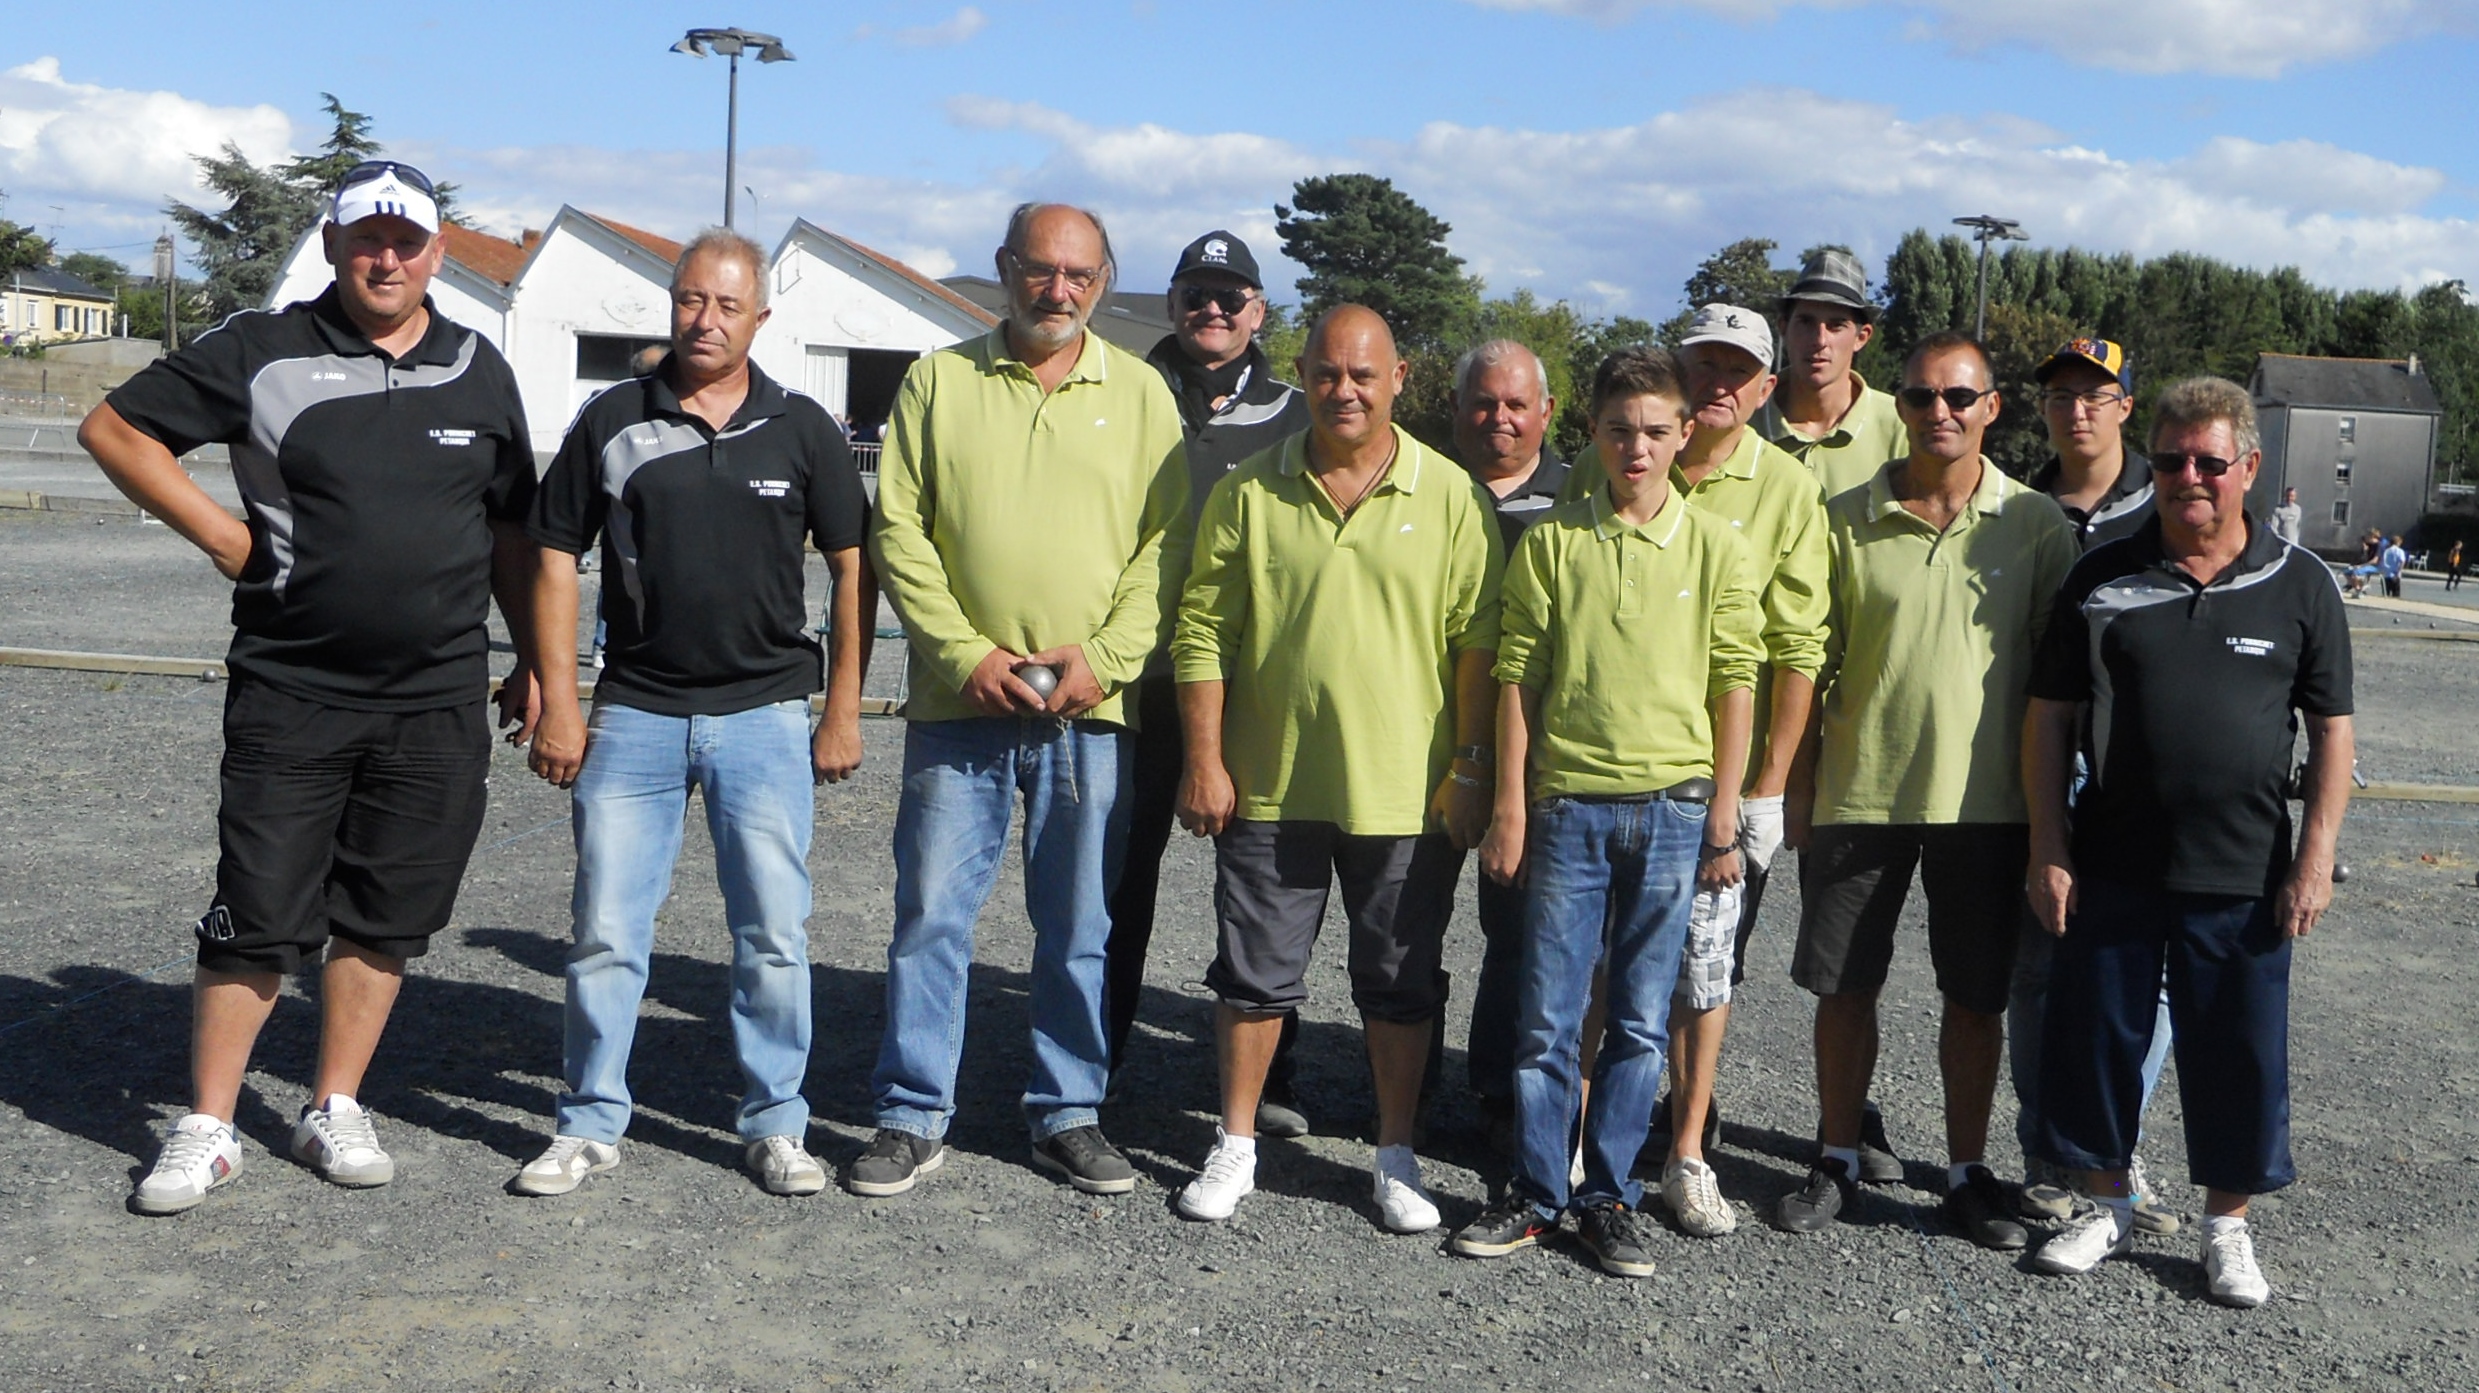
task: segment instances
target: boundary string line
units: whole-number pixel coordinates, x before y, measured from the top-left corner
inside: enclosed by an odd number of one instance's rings
[[[1962,1316],[1974,1340],[1978,1357],[1993,1386],[2001,1393],[2012,1393],[2012,1388],[1997,1366],[1991,1342],[1975,1313],[1964,1299],[1952,1274],[1936,1250],[1930,1234],[1919,1218],[1923,1206],[1905,1201],[1888,1201],[1902,1205],[1908,1223],[1943,1287],[1951,1307]]]
[[[150,979],[183,963],[194,961],[194,954],[185,954],[65,1001],[45,1008],[29,1016],[0,1028],[0,1038],[4,1038],[23,1028],[51,1019],[80,1004],[125,986]],[[523,831],[508,835],[478,849],[474,855],[486,854],[568,823],[570,817],[563,815]]]

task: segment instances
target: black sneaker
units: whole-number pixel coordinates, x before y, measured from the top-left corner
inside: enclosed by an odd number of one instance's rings
[[[1479,1258],[1501,1257],[1534,1245],[1541,1236],[1556,1231],[1556,1222],[1542,1217],[1532,1203],[1518,1194],[1511,1193],[1455,1233],[1449,1244],[1451,1251],[1463,1256]]]
[[[1774,1226],[1788,1232],[1813,1233],[1828,1227],[1855,1200],[1855,1185],[1842,1161],[1837,1158],[1823,1158],[1812,1166],[1802,1187],[1781,1199],[1773,1216]]]
[[[1285,1138],[1305,1137],[1311,1133],[1311,1123],[1299,1105],[1290,1083],[1269,1080],[1262,1091],[1256,1114],[1258,1135]]]
[[[1033,1160],[1037,1165],[1062,1175],[1077,1189],[1088,1194],[1113,1195],[1133,1191],[1137,1181],[1132,1167],[1123,1155],[1106,1140],[1098,1127],[1090,1125],[1067,1130],[1034,1143]]]
[[[1905,1179],[1904,1163],[1893,1150],[1887,1138],[1882,1115],[1875,1103],[1869,1102],[1864,1107],[1858,1151],[1860,1181],[1872,1184],[1900,1183]]]
[[[1606,1273],[1635,1279],[1652,1276],[1656,1268],[1641,1216],[1614,1200],[1584,1209],[1578,1224],[1580,1238]]]
[[[941,1140],[920,1137],[897,1129],[881,1128],[867,1149],[848,1167],[843,1184],[850,1193],[866,1197],[887,1197],[902,1194],[912,1189],[920,1176],[942,1167],[946,1152]]]
[[[1964,1185],[1949,1190],[1940,1209],[1947,1227],[1985,1248],[2002,1251],[2021,1250],[2027,1243],[2026,1229],[2016,1221],[2004,1187],[1986,1166],[1974,1163],[1967,1168]]]

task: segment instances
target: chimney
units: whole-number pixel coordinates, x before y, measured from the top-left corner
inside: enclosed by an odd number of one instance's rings
[[[529,228],[522,231],[520,239],[520,247],[529,253],[541,240],[543,235],[540,230]]]
[[[2421,374],[2421,363],[2417,354],[2413,353],[2408,356],[2406,363],[2406,371],[2409,376],[2415,377]]]

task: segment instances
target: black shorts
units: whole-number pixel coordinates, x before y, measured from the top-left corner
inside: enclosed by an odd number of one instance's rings
[[[1443,1006],[1441,955],[1463,859],[1443,835],[1391,836],[1346,835],[1336,824],[1312,821],[1251,821],[1233,819],[1217,842],[1218,953],[1204,980],[1224,1004],[1248,1013],[1291,1012],[1308,999],[1303,980],[1323,920],[1331,884],[1340,879],[1349,929],[1349,970],[1355,1007],[1368,1019],[1410,1025],[1432,1020]]]
[[[1887,979],[1897,926],[1916,869],[1927,897],[1929,946],[1937,986],[1943,997],[1969,1010],[1992,1015],[2005,1011],[2024,904],[2024,880],[2028,856],[2028,828],[2020,823],[1934,825],[1831,825],[1814,827],[1800,861],[1802,912],[1791,971],[1794,982],[1815,994],[1874,993]]]
[[[227,695],[218,825],[220,850],[215,901],[196,926],[200,966],[217,972],[291,972],[320,953],[331,934],[386,956],[408,959],[425,953],[429,936],[446,925],[484,813],[490,742],[484,702],[421,712],[383,713],[334,708],[237,676]]]

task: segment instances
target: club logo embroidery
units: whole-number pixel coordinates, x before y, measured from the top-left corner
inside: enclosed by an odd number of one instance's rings
[[[1201,250],[1201,259],[1212,262],[1227,262],[1229,251],[1228,244],[1219,238],[1208,241]]]
[[[749,487],[761,497],[778,498],[788,495],[789,481],[774,479],[752,479],[747,481]]]
[[[217,903],[198,922],[195,928],[196,936],[203,940],[214,942],[231,942],[237,935],[228,907]]]
[[[2259,657],[2269,656],[2277,647],[2276,641],[2265,639],[2233,636],[2224,638],[2225,644],[2234,652],[2242,656]]]
[[[428,431],[428,435],[436,444],[446,447],[470,447],[478,437],[478,431],[470,429],[433,428]]]

